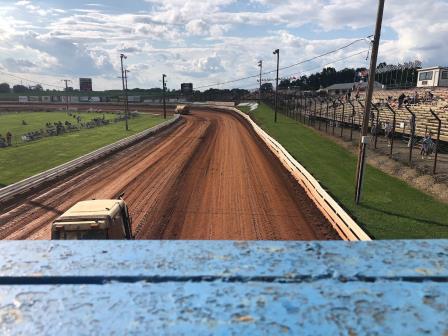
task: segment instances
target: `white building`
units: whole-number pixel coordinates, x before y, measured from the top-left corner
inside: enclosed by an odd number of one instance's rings
[[[438,67],[423,68],[418,70],[418,76],[417,87],[448,87],[448,67],[442,67],[438,66]]]
[[[359,88],[359,91],[365,91],[367,88],[368,83],[366,82],[357,82],[353,83],[351,82],[349,83],[342,83],[334,84],[323,89],[323,91],[325,91],[330,95],[341,95],[345,94],[349,92],[356,92]],[[374,88],[375,90],[379,90],[383,88],[382,84],[376,81],[374,83]]]

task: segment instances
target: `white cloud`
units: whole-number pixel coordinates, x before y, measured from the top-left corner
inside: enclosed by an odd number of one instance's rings
[[[109,11],[109,4],[103,1],[92,3],[80,8],[54,8],[43,0],[38,3],[25,0],[21,0],[12,5],[0,5],[0,62],[10,71],[20,71],[27,61],[40,66],[32,67],[32,71],[55,76],[92,76],[107,89],[116,85],[115,78],[119,72],[119,54],[123,52],[130,55],[126,62],[130,69],[140,69],[131,73],[130,84],[142,87],[159,85],[160,74],[164,72],[170,76],[170,85],[177,87],[179,83],[194,77],[204,83],[222,81],[257,73],[256,61],[260,58],[264,60],[265,69],[273,69],[275,65],[272,50],[279,47],[281,51],[281,65],[291,64],[341,46],[372,31],[378,2],[369,0],[253,0],[246,4],[235,0],[147,0],[147,7],[138,12],[130,11],[119,14]],[[446,0],[396,0],[386,2],[382,45],[380,49],[380,61],[397,62],[419,58],[427,65],[446,63],[447,46],[444,42],[448,33],[446,19],[448,4]],[[305,72],[366,48],[366,43],[360,43],[347,50],[285,72]],[[365,56],[361,55],[335,64],[339,67],[366,65]],[[237,11],[231,6],[244,4],[243,10]],[[307,35],[318,36],[310,39]],[[240,84],[248,85],[250,81]]]

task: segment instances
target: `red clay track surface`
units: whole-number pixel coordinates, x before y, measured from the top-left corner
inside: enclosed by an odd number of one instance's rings
[[[254,239],[289,240],[339,239],[336,233],[302,190],[292,179],[279,162],[253,133],[236,115],[220,112],[195,110],[191,115],[184,117],[185,121],[174,129],[167,131],[127,149],[46,188],[1,212],[0,217],[0,239],[50,239],[50,222],[78,201],[89,199],[113,198],[121,192],[126,192],[124,197],[130,208],[136,239],[221,239],[250,240]]]

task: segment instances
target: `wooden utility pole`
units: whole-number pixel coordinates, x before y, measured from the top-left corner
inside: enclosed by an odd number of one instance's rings
[[[65,80],[61,80],[65,82],[66,99],[66,109],[68,113],[69,108],[69,104],[68,87],[68,82],[71,82],[71,80],[63,79]]]
[[[376,24],[375,33],[373,43],[369,73],[369,77],[366,98],[363,120],[359,148],[358,162],[357,166],[356,179],[355,202],[359,205],[361,198],[362,188],[365,166],[366,152],[368,141],[368,134],[369,118],[371,110],[371,105],[375,81],[375,75],[379,45],[384,8],[385,0],[379,0]]]
[[[164,74],[162,75],[163,91],[163,107],[164,115],[164,119],[166,119],[166,89],[166,85],[165,81],[166,75]]]
[[[125,128],[127,132],[128,130],[128,122],[127,103],[127,92],[125,84],[125,73],[123,65],[123,59],[125,59],[128,57],[123,54],[120,54],[121,66],[121,74],[123,91],[124,103],[125,123]]]
[[[124,70],[125,84],[125,94],[126,112],[126,130],[128,130],[129,109],[128,89],[128,78],[127,74],[131,71],[126,69]]]
[[[261,59],[258,63],[259,68],[260,67],[259,84],[259,104],[261,104],[262,96],[261,90],[262,88],[262,63],[263,63]]]
[[[277,55],[277,64],[276,75],[276,79],[275,98],[275,106],[274,117],[274,121],[276,124],[277,120],[278,100],[278,89],[279,71],[279,49],[277,49],[272,53]]]

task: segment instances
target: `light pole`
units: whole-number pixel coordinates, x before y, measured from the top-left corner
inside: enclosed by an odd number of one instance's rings
[[[275,124],[277,121],[277,117],[278,99],[278,87],[279,69],[279,49],[277,49],[272,53],[277,55],[277,64],[276,75],[276,79],[275,98],[275,102],[274,119]]]
[[[127,92],[125,84],[125,73],[123,65],[123,59],[127,59],[127,56],[123,54],[120,54],[121,66],[121,73],[123,92],[123,96],[125,100],[124,102],[125,122],[125,128],[127,132],[128,130],[128,122],[127,115],[128,117],[127,108]]]
[[[262,60],[259,60],[258,65],[260,67],[259,84],[259,104],[261,104],[262,96],[261,92],[262,84],[262,62],[263,64]]]
[[[374,38],[370,63],[369,76],[363,120],[362,126],[357,168],[356,181],[355,200],[356,204],[359,204],[361,199],[362,186],[365,166],[366,148],[368,143],[368,128],[372,97],[375,83],[375,74],[379,45],[384,7],[385,0],[379,0],[377,18]]]
[[[162,75],[163,91],[163,107],[164,115],[164,119],[166,119],[166,100],[165,96],[166,90],[166,85],[165,81],[166,75],[164,74]]]

